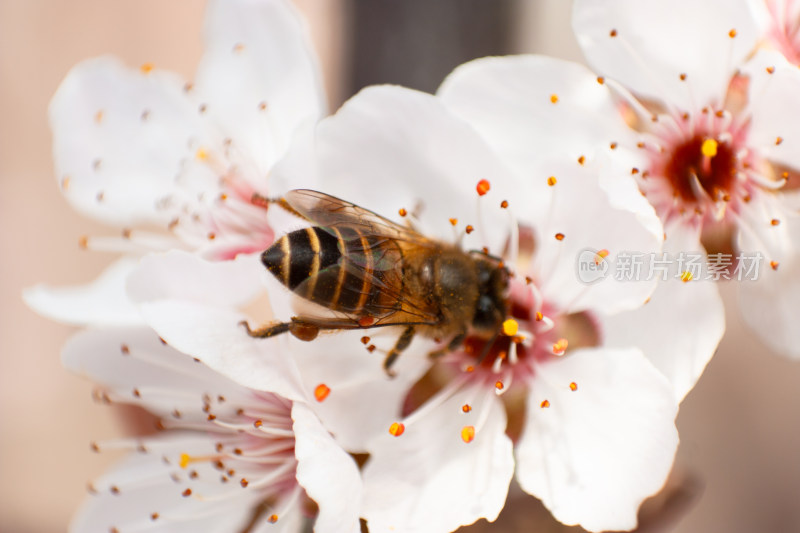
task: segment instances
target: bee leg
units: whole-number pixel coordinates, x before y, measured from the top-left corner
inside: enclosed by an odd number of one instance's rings
[[[274,198],[270,198],[263,196],[256,192],[251,197],[251,202],[254,204],[265,208],[272,204],[276,205],[293,215],[308,221],[309,219],[296,210],[282,197]]]
[[[401,352],[405,350],[410,344],[414,336],[415,332],[414,326],[408,326],[403,332],[392,349],[387,354],[383,365],[385,372],[391,377],[395,377],[395,372],[390,369]]]
[[[280,323],[267,325],[254,330],[250,328],[249,324],[245,319],[238,324],[244,326],[248,335],[257,338],[267,338],[284,333],[290,330],[291,323]]]
[[[467,332],[463,331],[452,338],[446,347],[433,351],[428,354],[430,358],[437,358],[455,350],[462,345],[467,336]]]

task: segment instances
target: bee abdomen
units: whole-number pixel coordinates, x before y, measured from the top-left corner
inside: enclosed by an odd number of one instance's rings
[[[320,227],[311,227],[292,232],[282,237],[263,253],[261,259],[266,268],[290,289],[294,291],[306,280],[328,267],[337,263],[341,255],[338,244],[338,239]],[[306,286],[306,290],[309,294],[299,294],[308,298],[313,291],[313,287]]]

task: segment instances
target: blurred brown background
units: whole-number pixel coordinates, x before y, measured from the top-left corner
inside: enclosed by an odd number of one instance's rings
[[[71,0],[0,0],[0,280],[0,530],[4,533],[35,533],[65,531],[70,515],[84,495],[86,481],[103,470],[114,457],[90,453],[88,442],[122,434],[111,409],[94,405],[90,398],[91,385],[62,371],[57,353],[73,329],[41,319],[21,304],[21,288],[43,281],[58,285],[84,282],[93,278],[112,257],[79,251],[78,236],[102,233],[105,229],[75,214],[62,199],[53,176],[46,112],[48,101],[70,67],[82,59],[106,53],[116,54],[133,66],[148,62],[191,78],[201,51],[200,34],[204,4],[198,0]],[[670,506],[647,523],[647,531],[752,533],[800,531],[800,362],[793,363],[769,352],[749,335],[736,311],[734,287],[723,287],[728,308],[728,333],[704,377],[683,404],[678,422],[682,440]],[[411,1],[297,0],[308,17],[321,58],[332,109],[366,83],[395,82],[431,91],[454,65],[475,56],[513,52],[538,52],[579,60],[581,55],[569,31],[569,3],[563,0],[417,0]],[[562,531],[532,498],[514,495],[493,531]]]

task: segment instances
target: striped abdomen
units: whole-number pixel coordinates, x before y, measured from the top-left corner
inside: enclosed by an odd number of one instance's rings
[[[389,238],[372,235],[364,235],[356,229],[347,227],[324,229],[320,227],[311,227],[292,232],[282,237],[262,254],[262,261],[266,268],[291,290],[300,296],[332,310],[359,315],[380,316],[398,310],[400,306],[397,296],[402,289],[402,268],[399,263],[402,257],[399,246]],[[383,290],[387,285],[393,287],[392,291]]]

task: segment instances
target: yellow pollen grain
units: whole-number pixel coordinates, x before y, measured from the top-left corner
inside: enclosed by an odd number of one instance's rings
[[[550,186],[554,186],[557,182],[557,181],[556,177],[552,176],[549,176],[547,180],[547,184]]]
[[[779,145],[783,142],[783,138],[779,136],[778,136],[775,141],[775,145]]]
[[[458,222],[458,219],[456,218],[449,218],[449,222],[450,222],[452,226],[456,226]]]
[[[154,68],[154,67],[153,63],[148,62],[143,64],[140,67],[140,71],[144,74],[149,74]]]
[[[468,234],[472,233],[474,231],[474,227],[471,225],[467,225],[465,229],[465,232]]]
[[[605,80],[604,77],[600,76],[599,75],[596,79],[597,83],[602,84],[600,85],[604,84]]]
[[[584,165],[585,163],[585,156],[581,155],[578,159],[578,162],[580,165]]]
[[[497,391],[500,391],[504,389],[504,385],[502,381],[498,381],[495,383],[495,387]]]
[[[507,201],[505,200],[503,200],[500,205],[500,206],[502,209],[506,209],[508,206],[509,205]]]
[[[737,36],[737,32],[736,29],[732,29],[728,32],[728,36],[731,38],[735,38]]]
[[[395,423],[392,423],[389,429],[389,433],[393,436],[397,437],[401,436],[404,432],[405,428],[404,424],[397,422],[393,422]]]
[[[464,404],[462,407],[462,412],[465,413],[469,413],[472,409],[472,407],[468,404]]]
[[[269,522],[271,523],[275,523],[277,522],[279,517],[278,516],[277,514],[272,514],[268,519]]]
[[[574,392],[574,391],[578,390],[576,389],[578,388],[577,383],[573,382],[572,381],[569,385],[570,390]]]
[[[542,312],[538,311],[540,312],[536,312],[535,316],[535,320],[538,321],[542,321],[544,317]]]
[[[681,73],[680,76],[679,75],[681,81],[685,81],[687,79],[687,75],[685,73]]]
[[[475,430],[474,426],[464,426],[461,430],[461,438],[465,443],[469,443],[473,441],[475,436]]]
[[[181,453],[179,461],[179,464],[180,468],[185,469],[192,462],[192,458],[189,454],[183,453]]]
[[[562,233],[556,233],[555,236],[556,240],[561,241],[563,241],[565,237],[566,236]]]
[[[701,149],[702,154],[706,157],[712,158],[717,155],[718,147],[718,142],[714,139],[705,139],[702,144]]]
[[[558,95],[556,94],[552,94],[550,97],[550,102],[554,104],[556,104],[559,100]]]
[[[546,399],[542,401],[540,405],[541,408],[548,408],[550,407],[550,403],[549,400]]]
[[[780,224],[780,220],[778,219],[772,219],[770,222],[771,225],[773,226],[777,226]]]
[[[514,336],[518,332],[519,326],[517,321],[513,319],[508,319],[503,322],[502,327],[503,334],[507,336]]]
[[[684,282],[688,282],[692,280],[694,278],[693,277],[692,273],[688,271],[684,271],[681,275],[680,279]]]
[[[772,74],[775,72],[775,67],[773,66],[768,66],[770,67],[766,67],[766,69],[767,73]]]
[[[398,214],[402,217],[408,216],[407,215],[407,210],[404,208],[400,208],[398,212]]]
[[[481,179],[476,186],[476,190],[479,196],[482,196],[488,193],[491,187],[490,182],[485,179]]]
[[[779,266],[779,262],[772,260],[774,261],[770,261],[770,266],[773,270],[777,270]]]

